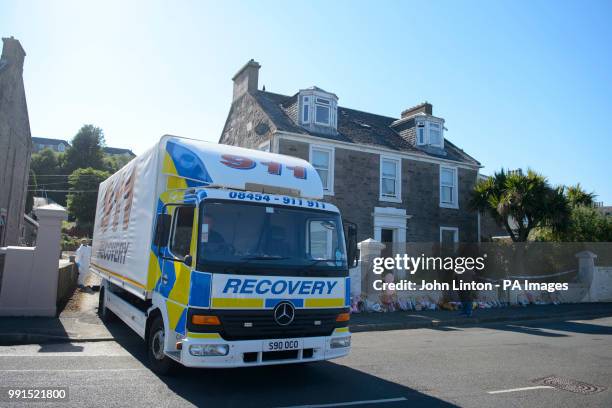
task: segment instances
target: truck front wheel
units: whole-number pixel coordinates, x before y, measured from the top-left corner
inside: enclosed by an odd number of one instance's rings
[[[156,316],[151,324],[147,341],[147,345],[148,357],[151,369],[156,373],[160,375],[169,375],[175,366],[175,362],[164,353],[165,335],[165,331],[162,316]]]

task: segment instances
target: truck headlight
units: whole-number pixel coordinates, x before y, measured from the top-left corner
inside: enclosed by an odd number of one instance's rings
[[[351,338],[349,335],[348,337],[332,338],[330,342],[330,348],[334,349],[337,348],[341,348],[350,347],[351,343]]]
[[[225,344],[193,344],[195,345],[190,345],[189,349],[189,353],[194,356],[224,356],[228,354],[229,350],[229,346]]]

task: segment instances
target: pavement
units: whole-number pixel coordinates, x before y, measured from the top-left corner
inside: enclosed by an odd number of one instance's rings
[[[444,327],[454,327],[480,325],[485,323],[523,321],[546,319],[568,319],[612,316],[612,303],[587,303],[581,304],[547,305],[536,305],[476,310],[471,318],[459,316],[459,312],[442,310],[430,311],[418,311],[383,313],[358,313],[351,316],[350,331],[355,332]],[[78,342],[111,341],[119,337],[131,337],[131,331],[126,325],[119,321],[104,325],[97,316],[98,292],[90,289],[100,284],[98,278],[93,275],[88,278],[86,290],[77,290],[58,318],[0,318],[0,345],[60,342]]]
[[[478,326],[444,327],[354,333],[351,353],[346,357],[332,361],[307,364],[229,369],[182,369],[173,377],[159,377],[147,368],[145,351],[140,338],[134,334],[111,341],[0,346],[0,388],[66,387],[69,400],[46,405],[69,407],[97,406],[110,407],[268,407],[367,407],[384,408],[407,407],[549,407],[562,408],[612,407],[612,318],[605,318],[553,321],[533,320],[526,323],[489,323]],[[565,382],[581,381],[583,391],[595,390],[590,395],[541,384],[540,378],[556,376]],[[0,395],[0,406],[24,406],[29,403],[7,403]]]

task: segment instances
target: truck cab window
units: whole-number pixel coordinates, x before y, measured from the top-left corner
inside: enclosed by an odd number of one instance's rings
[[[194,211],[194,207],[177,207],[174,212],[173,221],[173,226],[171,234],[170,245],[169,249],[174,256],[181,259],[190,253],[190,248],[192,236]]]

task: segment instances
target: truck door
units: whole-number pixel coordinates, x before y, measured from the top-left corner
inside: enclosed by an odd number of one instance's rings
[[[189,281],[189,276],[183,276],[189,274],[196,254],[192,252],[193,235],[194,227],[194,216],[196,211],[194,206],[168,206],[168,211],[171,215],[171,225],[167,247],[165,248],[162,265],[160,288],[160,292],[166,297],[175,297],[180,303],[187,304],[185,297],[188,288],[176,287],[177,282],[182,286]],[[170,295],[176,291],[176,296]]]

